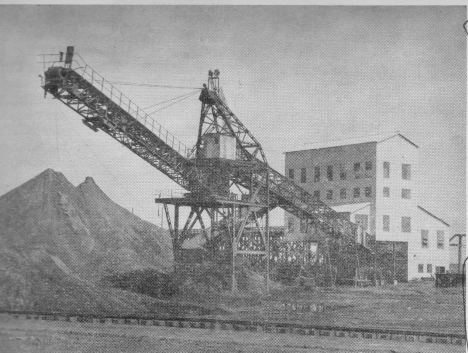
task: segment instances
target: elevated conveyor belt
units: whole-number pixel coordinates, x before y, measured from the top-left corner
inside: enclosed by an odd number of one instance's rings
[[[362,232],[358,225],[345,218],[321,201],[314,197],[308,192],[298,185],[254,156],[244,148],[242,150],[242,158],[246,160],[254,160],[268,168],[270,197],[277,202],[277,205],[289,212],[302,219],[307,218],[313,223],[319,225],[327,234],[340,235],[357,242],[362,246],[371,251],[372,237],[368,233]],[[234,121],[236,125],[241,127],[238,131],[246,131],[250,136],[252,140],[256,142],[255,138],[251,134],[220,97],[213,91],[209,91],[210,96],[217,108],[218,113],[222,115],[224,119],[230,121],[229,125]],[[266,191],[266,180],[260,177],[256,182],[263,185]],[[247,184],[250,176],[246,175],[243,179],[243,184]],[[242,145],[238,138],[238,147]]]
[[[206,178],[194,162],[194,149],[190,149],[177,139],[111,84],[83,61],[76,53],[75,59],[64,65],[61,61],[48,61],[49,66],[45,73],[45,79],[42,86],[45,92],[49,93],[83,117],[83,123],[94,131],[102,130],[128,148],[184,188],[190,191],[211,190]],[[322,202],[316,199],[305,190],[269,166],[247,150],[241,142],[247,134],[253,143],[260,146],[255,138],[214,91],[208,92],[223,119],[228,120],[245,136],[239,136],[239,132],[232,131],[238,141],[239,154],[242,159],[258,163],[269,170],[269,188],[273,206],[278,206],[302,219],[306,218],[312,223],[320,226],[327,234],[345,237],[360,244],[370,250],[369,245],[372,240],[368,233],[361,236],[357,225],[346,219]],[[236,182],[247,187],[251,180],[251,175],[239,173],[236,177]],[[266,193],[266,177],[259,177],[253,182],[263,186]],[[259,149],[264,160],[263,150]],[[258,212],[263,215],[265,210]]]
[[[187,189],[203,180],[203,177],[189,160],[191,150],[160,125],[122,93],[95,71],[80,58],[73,60],[67,68],[62,62],[51,61],[45,73],[45,81],[42,86],[45,91],[50,94],[83,117],[83,123],[94,131],[102,130],[124,145],[181,186]],[[76,53],[75,58],[80,57]]]

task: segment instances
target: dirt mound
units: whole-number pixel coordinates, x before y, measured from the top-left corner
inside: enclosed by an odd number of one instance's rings
[[[146,312],[147,308],[141,298],[123,291],[97,287],[74,276],[70,276],[59,267],[55,263],[45,251],[40,249],[34,250],[25,255],[17,252],[2,248],[0,252],[0,262],[1,266],[0,275],[0,308],[11,310],[27,310],[43,312],[59,312],[105,314],[125,313],[130,314]]]
[[[14,309],[67,308],[100,308],[105,311],[117,305],[131,311],[144,309],[135,298],[128,300],[133,294],[107,288],[100,288],[96,285],[103,277],[119,273],[148,269],[166,273],[172,271],[173,263],[171,239],[166,231],[141,219],[113,202],[89,177],[76,188],[60,173],[49,169],[15,189],[0,197],[0,307]]]
[[[231,291],[232,285],[232,268],[230,264],[222,264],[206,261],[198,264],[185,264],[185,266],[179,266],[172,276],[179,292],[187,296],[195,296],[202,297],[207,294],[222,293],[222,292]],[[236,266],[236,279],[237,289],[244,294],[266,294],[266,283],[265,274],[254,272],[246,259],[238,259]],[[281,288],[278,283],[270,280],[270,288]]]

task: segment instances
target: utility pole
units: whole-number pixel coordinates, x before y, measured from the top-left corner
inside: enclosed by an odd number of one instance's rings
[[[393,284],[395,284],[396,276],[396,263],[395,246],[395,242],[392,242],[392,252],[393,270]]]
[[[266,194],[267,199],[266,201],[267,207],[265,223],[265,228],[266,226],[265,233],[266,258],[266,290],[268,294],[270,290],[270,235],[269,224],[270,202],[270,198],[269,181],[270,177],[269,175],[269,171],[267,168],[266,173]]]
[[[458,237],[458,244],[450,244],[453,246],[458,246],[458,273],[460,273],[460,275],[463,271],[462,266],[463,266],[462,255],[462,241],[463,237],[466,237],[466,234],[455,234],[450,240],[450,241],[456,237]]]

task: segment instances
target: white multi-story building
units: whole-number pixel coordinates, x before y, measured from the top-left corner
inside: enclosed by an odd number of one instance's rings
[[[407,279],[432,276],[435,272],[444,272],[448,270],[450,261],[449,244],[449,225],[421,206],[418,189],[419,165],[419,147],[409,139],[397,132],[390,134],[369,136],[351,139],[312,144],[305,150],[286,152],[286,175],[312,194],[339,212],[349,212],[351,221],[359,223],[382,244],[404,244],[407,251]],[[285,217],[286,232],[300,233],[299,220],[287,213]]]

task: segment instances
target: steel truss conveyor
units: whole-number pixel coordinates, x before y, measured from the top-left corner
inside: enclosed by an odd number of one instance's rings
[[[268,185],[272,207],[278,206],[307,222],[308,225],[318,226],[322,231],[331,236],[343,237],[372,252],[373,237],[366,233],[356,224],[347,219],[289,179],[269,166],[261,146],[252,134],[229,108],[224,100],[219,96],[219,90],[216,81],[209,87],[208,93],[209,97],[203,107],[201,121],[217,121],[216,129],[236,137],[237,143],[238,159],[253,162],[268,170]],[[254,187],[261,187],[260,198],[267,188],[266,181],[262,174],[256,174],[257,178],[254,182]],[[234,181],[248,189],[252,175],[238,175]],[[207,120],[210,111],[212,116]],[[265,211],[260,209],[259,214]],[[219,123],[220,119],[224,123]]]
[[[87,64],[75,52],[73,60],[44,60],[45,63],[50,65],[45,72],[42,88],[60,101],[83,117],[83,123],[94,131],[102,130],[125,146],[180,185],[187,189],[201,177],[189,159],[190,149],[176,138],[134,103],[114,86],[107,81]]]
[[[102,130],[128,148],[184,188],[192,192],[204,192],[213,193],[204,171],[196,166],[196,148],[190,149],[176,138],[88,65],[84,61],[77,53],[73,54],[73,47],[68,47],[66,57],[64,61],[44,56],[45,74],[42,85],[45,92],[50,94],[83,117],[83,123],[94,131]],[[270,208],[278,206],[313,225],[318,226],[328,235],[347,238],[361,247],[371,250],[372,239],[368,233],[361,234],[357,225],[348,220],[277,171],[268,166],[262,147],[249,131],[229,108],[217,89],[206,89],[210,100],[202,105],[202,121],[208,114],[213,114],[213,119],[221,119],[227,132],[237,140],[237,153],[240,160],[249,161],[262,166],[268,171],[266,178],[263,173],[253,182],[260,190],[257,197],[265,199],[267,187],[267,177],[269,185]],[[247,187],[252,183],[252,174],[239,172],[234,176],[232,182]],[[265,214],[263,209],[258,215]]]

